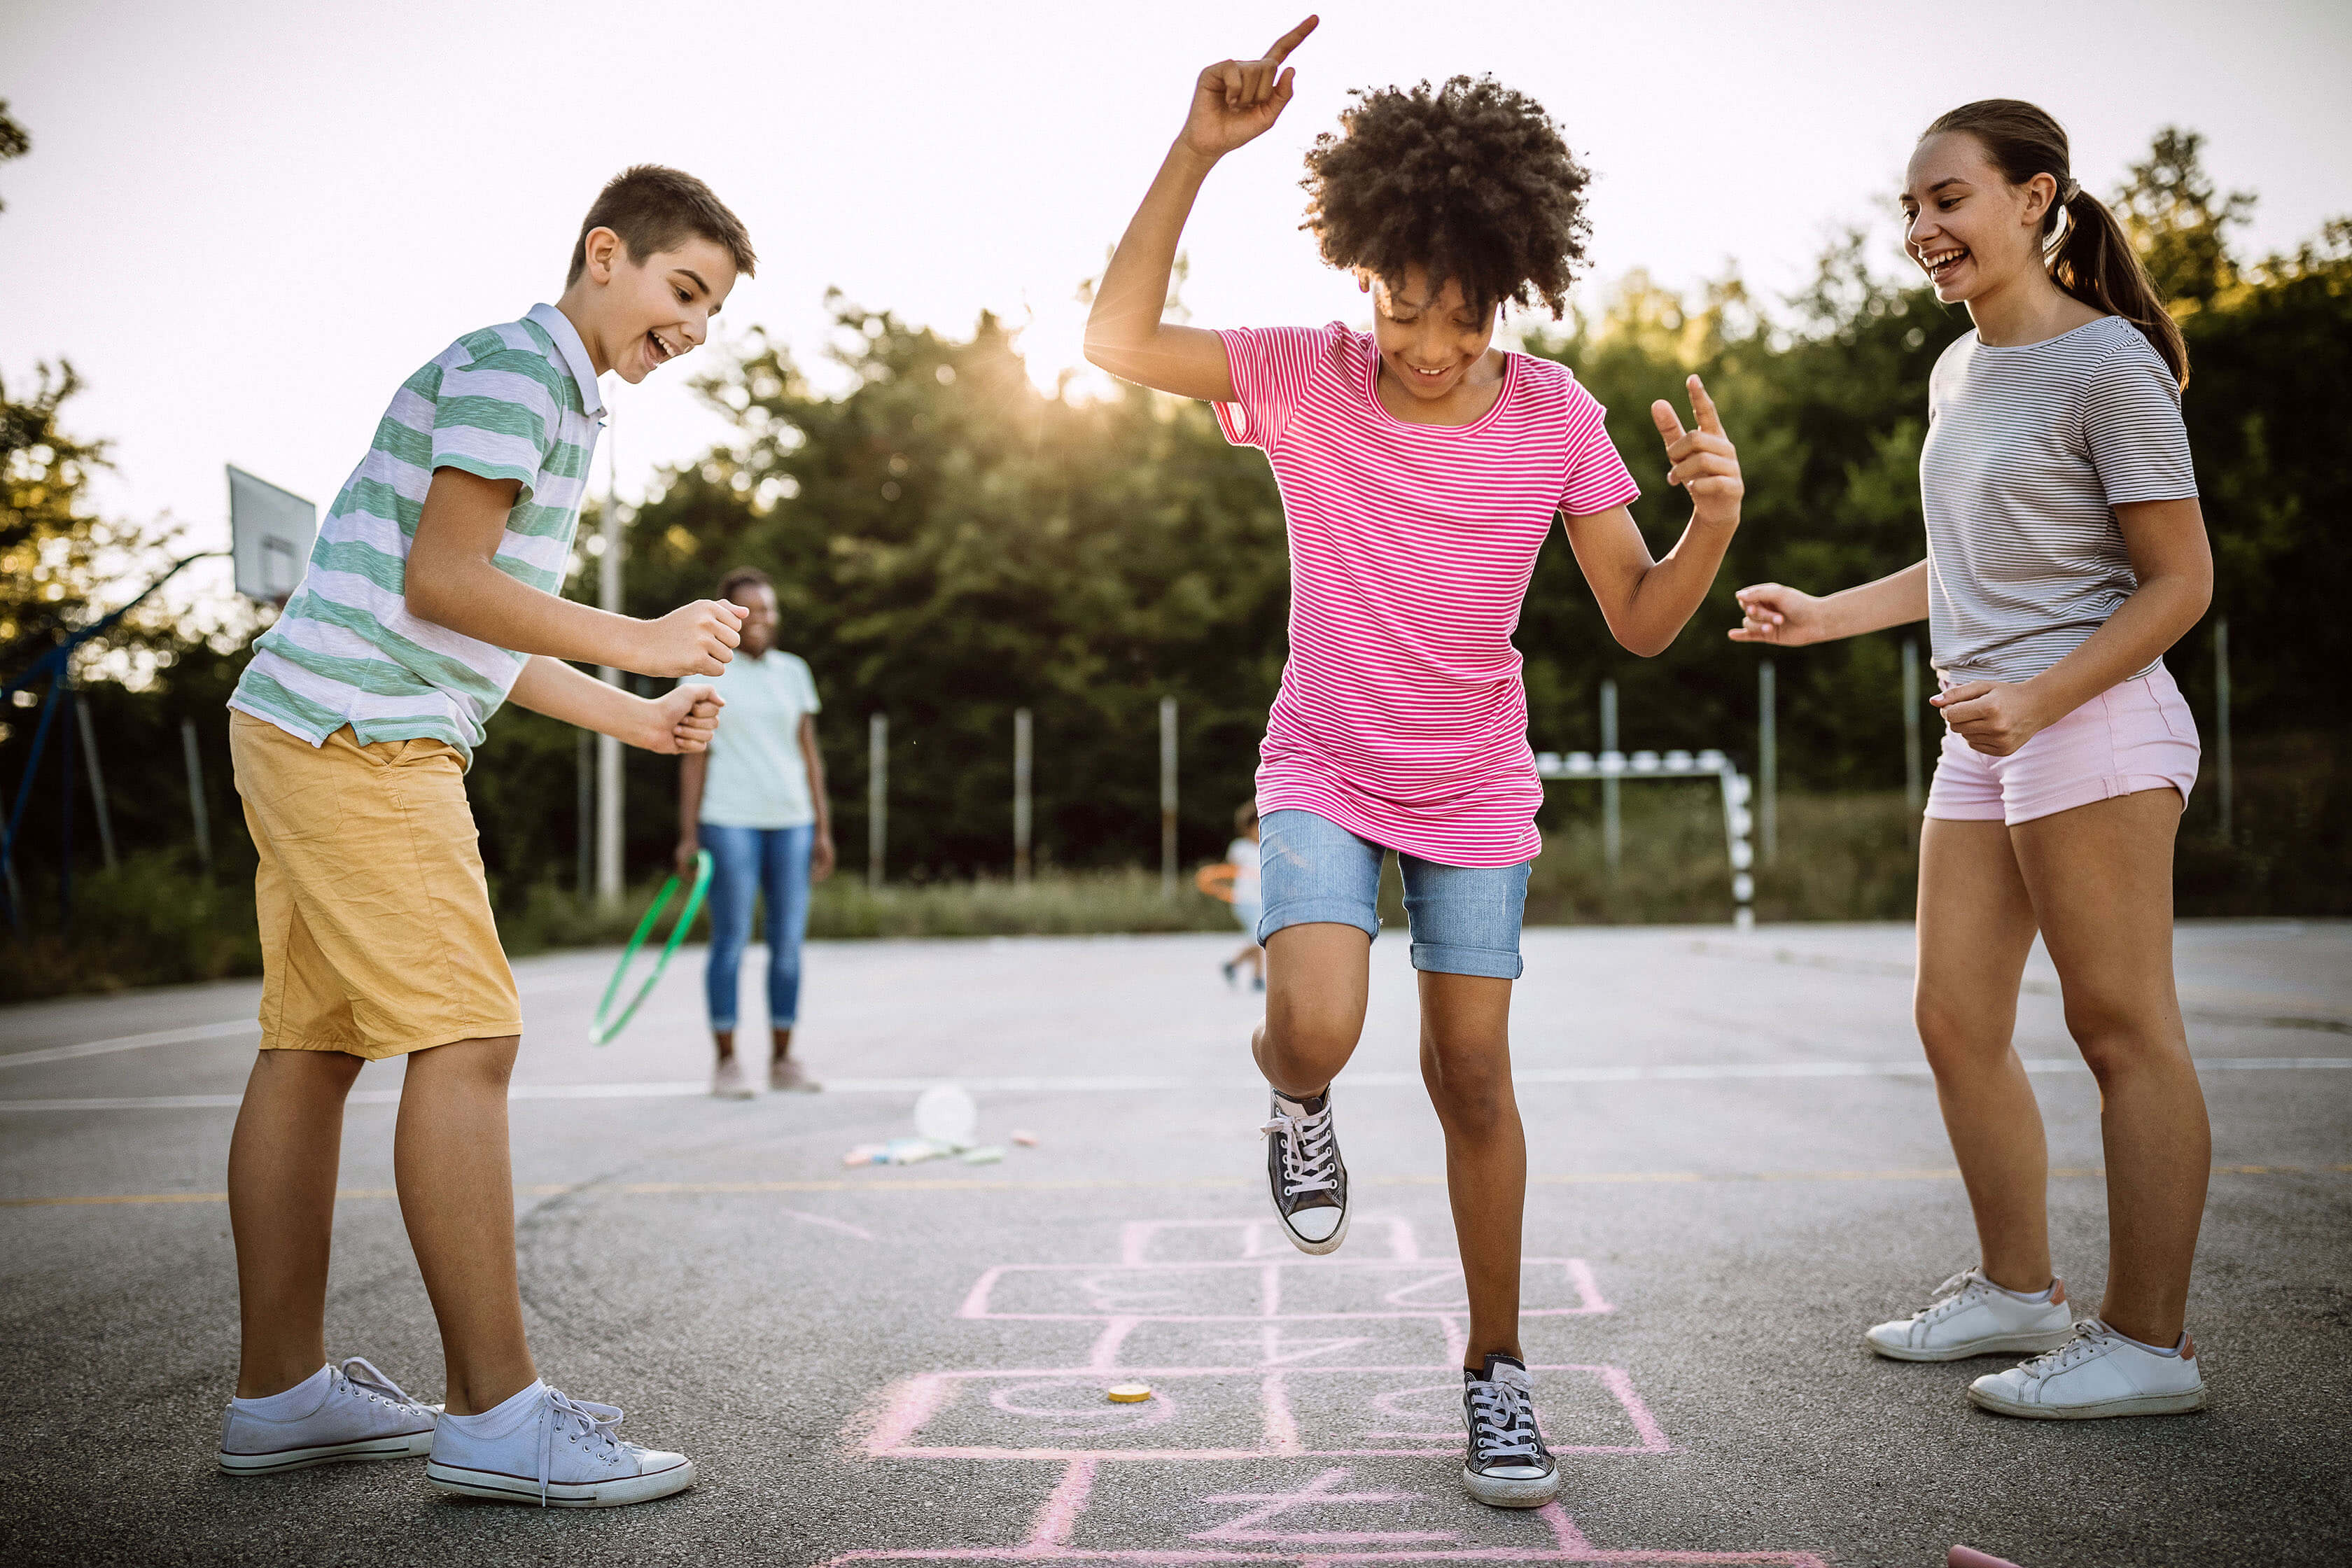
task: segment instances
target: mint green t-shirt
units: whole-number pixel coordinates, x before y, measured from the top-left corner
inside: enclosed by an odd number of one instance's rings
[[[770,829],[811,825],[815,817],[807,771],[798,740],[802,718],[821,709],[809,665],[794,655],[773,649],[755,660],[738,655],[718,678],[695,677],[688,684],[714,686],[725,702],[708,754],[708,767],[698,820],[713,825]]]

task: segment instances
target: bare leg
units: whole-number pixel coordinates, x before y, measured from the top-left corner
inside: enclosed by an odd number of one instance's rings
[[[2182,1331],[2193,1258],[2210,1172],[2211,1135],[2178,1004],[2172,963],[2172,859],[2182,799],[2168,787],[2095,803],[2019,826],[2011,836],[2062,987],[2068,1027],[2100,1086],[2110,1228],[2110,1258],[2101,1317],[2122,1333],[2147,1343],[2168,1347]]]
[[[717,1058],[722,1062],[732,1058],[734,1048],[734,1031],[730,1029],[719,1030],[714,1029],[712,1033]]]
[[[1915,1019],[1936,1080],[1939,1103],[1974,1214],[1982,1268],[1992,1282],[2016,1291],[2039,1291],[2053,1281],[2046,1209],[2047,1158],[2045,1133],[2031,1083],[2012,1046],[2018,989],[2035,932],[2034,911],[2004,823],[1929,818],[1922,831]]]
[[[1340,923],[1320,922],[1285,927],[1267,940],[1268,985],[1265,1020],[1254,1034],[1253,1055],[1270,1086],[1296,1100],[1321,1093],[1346,1064],[1359,1042],[1368,1005],[1370,937],[1360,928]]]
[[[781,1062],[786,1059],[790,1050],[793,1030],[790,1026],[772,1029],[772,1061]]]
[[[1465,1362],[1475,1371],[1493,1351],[1521,1356],[1518,1329],[1522,1236],[1527,1174],[1526,1143],[1511,1080],[1507,1033],[1510,980],[1426,972],[1419,974],[1422,1022],[1420,1055],[1423,1074],[1445,1135],[1449,1197],[1471,1310]]]
[[[238,1274],[242,1352],[235,1394],[250,1399],[280,1393],[314,1374],[327,1363],[323,1320],[344,1098],[362,1066],[362,1058],[339,1052],[276,1049],[258,1052],[236,1122],[229,1153],[227,1187]]]
[[[537,1378],[523,1327],[517,1273],[506,1093],[519,1037],[472,1039],[410,1055],[395,1136],[395,1173],[404,1218],[439,1325],[446,1366],[446,1408],[455,1415],[480,1414],[530,1385]]]

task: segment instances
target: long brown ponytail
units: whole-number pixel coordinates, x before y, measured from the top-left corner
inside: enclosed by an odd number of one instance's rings
[[[2147,339],[2182,387],[2189,380],[2188,353],[2183,337],[2117,221],[2105,205],[2072,178],[2068,139],[2062,126],[2042,109],[2023,100],[1998,99],[1968,103],[1937,118],[1921,138],[1956,131],[1974,137],[2011,185],[2022,185],[2038,174],[2049,174],[2058,184],[2058,197],[2042,219],[2042,253],[2053,281],[2067,294],[2095,309],[2126,319]]]

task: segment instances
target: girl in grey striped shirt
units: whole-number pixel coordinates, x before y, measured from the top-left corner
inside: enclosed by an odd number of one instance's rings
[[[1965,303],[1975,326],[1936,365],[1921,469],[1927,558],[1894,575],[1821,599],[1775,583],[1742,589],[1740,640],[1792,647],[1927,619],[1947,729],[1921,837],[1916,1016],[1975,1215],[1980,1261],[1948,1279],[1927,1308],[1867,1331],[1868,1348],[1900,1361],[1947,1361],[2005,1352],[2042,1352],[2013,1369],[1975,1380],[1969,1400],[2005,1415],[2068,1418],[2184,1412],[2206,1400],[2184,1310],[2211,1153],[2206,1115],[2176,999],[2171,957],[2173,837],[2199,763],[2196,729],[2161,657],[2203,615],[2211,595],[2211,563],[2179,405],[2188,369],[2181,337],[2110,213],[2071,177],[2065,132],[2032,104],[1987,100],[1943,115],[1918,142],[1903,193],[1906,249],[1945,303]],[[2100,1087],[2110,1215],[2110,1261],[2099,1314],[2075,1324],[2050,1258],[2045,1199],[2047,1152],[2037,1103],[2011,1041],[2021,970],[2038,931],[2061,977],[2067,1024]]]

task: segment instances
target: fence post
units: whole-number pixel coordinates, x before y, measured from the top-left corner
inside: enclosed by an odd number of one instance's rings
[[[2231,696],[2229,647],[2229,625],[2226,616],[2217,620],[2215,631],[2215,664],[2220,826],[2221,838],[2226,844],[2231,841],[2233,830],[2233,765],[2231,734]]]
[[[95,807],[95,814],[104,867],[110,872],[118,868],[116,846],[92,721],[85,689],[76,689],[74,698],[87,773]]]
[[[1777,700],[1775,668],[1769,658],[1759,662],[1759,819],[1761,856],[1766,864],[1774,862],[1777,852]]]
[[[213,856],[206,796],[196,727],[193,720],[183,718],[181,728],[195,845],[201,868],[208,879],[213,873]]]
[[[1913,818],[1913,834],[1917,835],[1917,820],[1924,808],[1920,724],[1919,720],[1920,689],[1917,646],[1916,638],[1906,638],[1902,645],[1902,696],[1904,726],[1906,804],[1909,816]]]
[[[1178,752],[1178,704],[1175,697],[1162,697],[1160,707],[1161,850],[1163,899],[1174,900],[1177,891]]]
[[[1613,771],[1604,774],[1601,783],[1603,815],[1603,847],[1605,865],[1612,881],[1620,869],[1622,840],[1618,776]],[[1617,685],[1612,678],[1602,679],[1600,689],[1601,747],[1604,758],[1619,753]]]
[[[875,712],[869,719],[868,855],[867,879],[869,889],[878,889],[882,886],[887,837],[887,719],[886,713]]]
[[[1013,809],[1015,886],[1027,887],[1032,874],[1032,798],[1033,734],[1031,710],[1024,707],[1014,710],[1013,803]]]

